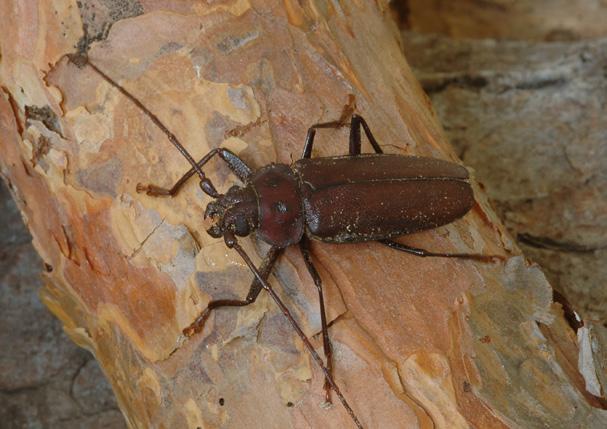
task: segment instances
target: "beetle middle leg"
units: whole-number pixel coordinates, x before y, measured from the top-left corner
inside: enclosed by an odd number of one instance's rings
[[[345,126],[347,117],[351,115],[349,145],[349,155],[354,156],[361,154],[361,126],[364,131],[375,152],[383,155],[383,151],[376,140],[364,118],[357,114],[352,114],[347,105],[339,120],[316,124],[309,128],[307,134],[302,155],[302,159],[311,158],[312,149],[317,128],[339,128]]]
[[[328,383],[335,392],[340,401],[352,419],[358,429],[364,429],[356,415],[341,392],[334,380],[331,371],[327,368],[307,337],[297,323],[289,310],[263,276],[254,265],[244,250],[238,243],[237,239],[233,234],[228,232],[224,235],[224,239],[228,248],[232,248],[238,252],[261,285],[271,296],[300,338],[312,357],[323,372]]]
[[[320,308],[323,343],[324,352],[326,359],[326,365],[328,370],[332,375],[332,349],[329,337],[322,285],[322,281],[318,272],[312,262],[310,251],[310,242],[305,234],[299,244],[302,255],[308,270],[318,291]],[[325,379],[324,387],[326,402],[331,404],[330,390],[331,392],[331,386],[328,379]]]
[[[303,151],[302,155],[302,159],[306,159],[311,158],[315,135],[317,129],[330,128],[340,128],[347,125],[348,119],[352,116],[355,109],[355,99],[353,95],[350,95],[348,102],[344,107],[338,120],[314,124],[308,129]]]
[[[189,338],[202,330],[206,321],[210,315],[211,311],[218,308],[225,307],[240,307],[249,305],[255,302],[259,294],[263,287],[258,279],[254,279],[247,296],[244,300],[237,300],[223,299],[210,301],[207,306],[194,321],[187,327],[183,329],[183,334]],[[263,279],[267,280],[278,258],[284,249],[272,247],[266,255],[259,271]]]
[[[197,162],[199,169],[203,166],[215,155],[219,156],[228,166],[233,173],[244,183],[246,179],[251,173],[251,169],[244,161],[235,154],[229,150],[224,148],[215,148],[205,155],[202,159]],[[144,193],[150,196],[175,196],[190,177],[192,177],[196,172],[192,166],[170,189],[162,188],[152,184],[145,185],[141,184],[137,184],[137,192]]]

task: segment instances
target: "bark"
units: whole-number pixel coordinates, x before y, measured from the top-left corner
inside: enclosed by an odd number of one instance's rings
[[[237,1],[206,3],[157,1],[56,3],[29,1],[4,2],[0,14],[6,34],[2,44],[0,119],[1,170],[22,210],[47,269],[44,302],[62,321],[71,338],[94,353],[109,378],[130,427],[349,427],[351,423],[343,407],[322,408],[322,376],[278,310],[265,294],[251,307],[216,312],[202,333],[185,342],[179,334],[213,298],[244,296],[252,278],[235,253],[207,235],[202,215],[207,199],[193,182],[175,199],[154,199],[134,192],[137,182],[171,185],[189,166],[136,106],[87,68],[76,68],[65,55],[85,49],[93,62],[135,94],[173,130],[197,159],[219,144],[230,148],[255,167],[299,157],[307,127],[316,122],[337,118],[350,93],[386,151],[456,160],[422,91],[402,56],[398,33],[390,23],[386,4],[368,1],[349,2]],[[578,371],[575,333],[565,324],[560,306],[552,302],[551,289],[540,269],[527,263],[487,205],[482,189],[475,189],[479,204],[465,218],[445,227],[405,238],[406,243],[435,250],[509,255],[507,262],[496,264],[414,258],[374,244],[338,245],[312,243],[313,256],[324,282],[335,355],[335,378],[366,427],[441,427],[572,426],[599,427],[606,422],[602,399],[585,391],[585,383],[595,369],[592,359]],[[287,250],[271,279],[319,350],[320,321],[315,288],[296,249]],[[315,156],[345,153],[348,134],[344,130],[319,132]],[[223,190],[235,181],[224,166],[216,162],[205,170]],[[262,256],[267,247],[253,238],[241,240],[251,254]]]
[[[478,180],[486,186],[488,196],[511,234],[516,237],[526,255],[541,264],[552,286],[563,294],[587,320],[607,321],[607,224],[607,123],[603,119],[607,114],[607,82],[604,77],[607,60],[607,38],[577,42],[534,42],[479,40],[456,40],[443,36],[404,32],[403,37],[409,63],[429,96],[451,142],[466,165],[474,169]]]
[[[93,356],[69,340],[63,331],[61,322],[51,314],[41,302],[38,296],[42,283],[41,274],[42,263],[31,243],[31,237],[24,225],[19,212],[4,183],[0,181],[0,419],[3,427],[21,428],[30,427],[42,427],[81,428],[100,427],[111,429],[121,429],[125,427],[124,419],[117,405],[111,388]]]
[[[443,0],[399,0],[403,20],[411,30],[427,33],[439,33],[462,39],[469,38],[490,38],[520,40],[551,41],[566,41],[593,38],[606,35],[607,5],[604,1],[592,0],[519,0],[515,1],[493,0],[461,0],[457,1]]]

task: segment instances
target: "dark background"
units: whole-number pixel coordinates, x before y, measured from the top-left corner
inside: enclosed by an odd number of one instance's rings
[[[0,180],[0,428],[66,428],[126,428],[124,419],[118,409],[111,389],[91,353],[77,347],[65,334],[60,323],[39,300],[38,292],[42,284],[41,276],[42,262],[31,244],[31,238],[4,183]]]

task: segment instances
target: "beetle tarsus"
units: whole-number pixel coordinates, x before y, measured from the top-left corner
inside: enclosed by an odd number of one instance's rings
[[[149,196],[159,197],[160,196],[173,196],[171,190],[164,188],[159,187],[155,185],[149,184],[145,185],[140,183],[138,183],[135,190],[139,193],[144,193]]]
[[[213,307],[208,306],[195,320],[192,324],[182,330],[183,335],[187,337],[191,337],[197,333],[201,332],[207,319],[210,314],[210,309]]]

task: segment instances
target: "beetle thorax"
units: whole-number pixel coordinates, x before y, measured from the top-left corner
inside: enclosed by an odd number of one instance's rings
[[[259,221],[257,234],[263,241],[276,247],[283,248],[299,242],[304,232],[304,226],[303,205],[298,176],[286,164],[271,164],[256,171],[249,180],[257,195],[259,211]]]
[[[216,238],[222,237],[226,231],[235,235],[243,237],[248,235],[258,227],[258,208],[257,199],[255,193],[249,186],[245,187],[232,186],[226,194],[209,203],[205,211],[204,217],[211,217],[214,222],[213,226],[206,231],[211,235]]]

